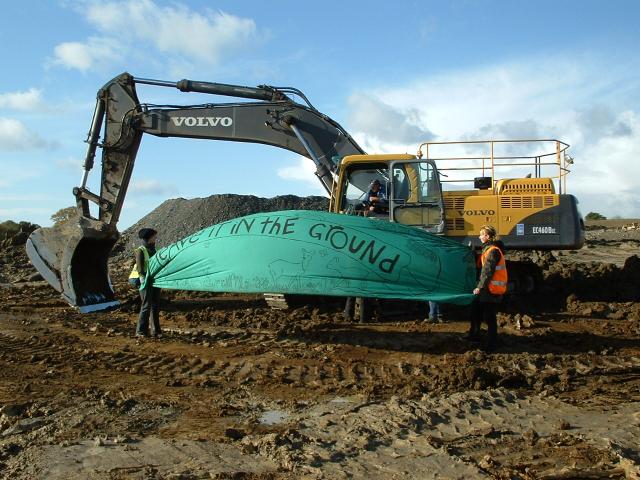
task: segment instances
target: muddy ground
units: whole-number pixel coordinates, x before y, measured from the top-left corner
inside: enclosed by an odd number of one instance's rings
[[[371,324],[358,324],[342,320],[339,304],[312,305],[285,312],[269,310],[260,297],[167,292],[162,320],[164,338],[137,343],[133,335],[137,303],[124,281],[126,267],[114,268],[114,282],[123,305],[112,312],[80,315],[61,301],[51,288],[35,280],[21,250],[8,246],[0,252],[0,272],[8,282],[0,285],[0,477],[15,479],[153,479],[444,478],[555,479],[584,478],[640,479],[640,310],[639,285],[638,232],[611,228],[590,230],[588,245],[580,251],[533,255],[531,259],[544,269],[545,284],[534,295],[512,298],[502,306],[499,350],[488,355],[463,339],[467,316],[465,309],[445,309],[446,324],[424,324],[426,308],[392,317],[376,316]]]

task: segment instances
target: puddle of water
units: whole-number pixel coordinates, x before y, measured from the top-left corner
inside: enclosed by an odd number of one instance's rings
[[[288,419],[289,413],[279,410],[268,410],[263,412],[263,413],[259,419],[259,422],[264,425],[272,425],[280,423]]]
[[[352,403],[354,402],[350,399],[345,397],[343,397],[338,396],[331,400],[330,399],[330,403],[337,403],[341,404],[346,403]]]

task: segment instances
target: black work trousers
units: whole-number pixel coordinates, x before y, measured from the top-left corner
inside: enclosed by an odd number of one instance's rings
[[[355,297],[347,297],[346,300],[344,309],[343,314],[345,319],[350,321],[353,320],[355,312]]]
[[[471,313],[471,322],[469,334],[472,337],[479,337],[481,325],[482,321],[487,324],[488,332],[487,344],[490,346],[495,346],[497,339],[497,313],[498,303],[494,302],[486,302],[475,299],[472,304]]]
[[[140,290],[141,306],[139,317],[136,330],[136,335],[149,335],[149,319],[151,316],[152,326],[152,335],[158,335],[161,333],[159,319],[160,288],[148,287]]]

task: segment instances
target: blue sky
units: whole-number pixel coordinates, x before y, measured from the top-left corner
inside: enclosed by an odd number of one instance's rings
[[[317,108],[343,124],[368,152],[415,152],[420,141],[468,138],[558,137],[571,144],[576,162],[568,183],[571,191],[579,197],[584,213],[594,210],[610,215],[640,217],[640,18],[639,1],[478,1],[422,2],[164,1],[159,0],[87,1],[43,1],[4,2],[0,19],[0,60],[4,68],[0,81],[0,219],[29,220],[46,226],[52,213],[75,202],[70,190],[80,182],[86,137],[98,88],[124,70],[141,77],[177,80],[183,78],[249,85],[266,84],[294,86],[304,91]],[[290,193],[302,195],[321,193],[310,162],[284,150],[258,145],[144,137],[120,224],[122,230],[167,198],[205,196],[218,193],[237,193],[270,196]],[[201,96],[165,89],[139,88],[139,97],[145,102],[193,104],[204,100]],[[100,168],[93,168],[90,184],[97,188]]]

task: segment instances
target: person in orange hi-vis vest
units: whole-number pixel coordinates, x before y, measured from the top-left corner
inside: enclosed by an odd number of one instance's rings
[[[470,330],[466,338],[472,341],[480,341],[480,327],[483,320],[487,325],[488,333],[485,351],[493,351],[497,346],[497,308],[507,290],[508,278],[503,243],[497,239],[496,228],[485,224],[480,230],[479,238],[483,245],[482,251],[477,260],[479,275],[477,286],[473,291],[475,298],[472,305]]]

